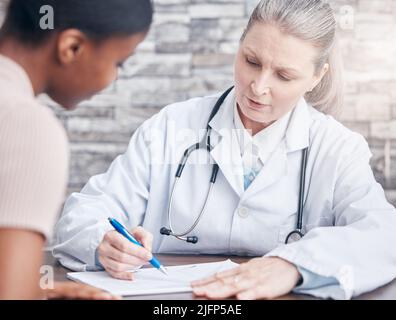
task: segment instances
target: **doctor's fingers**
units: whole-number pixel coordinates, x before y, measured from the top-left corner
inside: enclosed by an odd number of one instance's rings
[[[193,286],[201,286],[206,285],[210,283],[220,281],[223,279],[236,275],[240,273],[240,267],[237,267],[232,269],[216,273],[214,275],[210,276],[209,277],[194,281],[190,284]]]
[[[132,235],[149,251],[151,252],[152,250],[153,234],[148,231],[143,228],[144,227],[138,226],[131,231]]]
[[[111,231],[105,234],[103,244],[106,242],[120,251],[143,260],[148,261],[152,259],[152,255],[150,251],[133,243],[128,240],[122,235],[115,231]]]
[[[124,272],[117,272],[110,269],[106,269],[106,272],[112,277],[116,279],[122,280],[126,280],[131,281],[134,279],[133,274],[134,273],[126,271]]]
[[[113,277],[119,279],[129,280],[133,280],[133,272],[130,270],[135,270],[140,266],[133,266],[120,263],[111,259],[112,258],[104,257],[100,257],[99,260],[100,262],[108,273]]]
[[[133,266],[138,266],[143,265],[147,263],[147,261],[140,258],[121,251],[114,247],[110,244],[106,242],[102,244],[101,244],[99,250],[98,248],[99,253],[99,257],[101,256],[110,258],[116,261],[117,262]]]
[[[240,291],[240,292],[236,294],[236,298],[240,300],[246,300],[265,299],[274,299],[287,293],[288,292],[282,293],[279,292],[269,285],[263,284],[262,285],[254,286],[246,290]]]
[[[237,275],[225,278],[219,279],[219,280],[203,286],[193,287],[193,292],[198,296],[205,296],[212,299],[220,299],[235,296],[239,294],[240,292],[244,292],[250,289],[255,287],[256,283],[255,279],[251,278],[245,278],[241,276]]]

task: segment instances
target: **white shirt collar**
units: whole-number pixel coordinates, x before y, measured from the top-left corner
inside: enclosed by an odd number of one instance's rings
[[[234,114],[233,116],[235,128],[237,129],[237,134],[240,147],[240,151],[242,156],[246,150],[251,148],[253,143],[258,149],[259,156],[262,163],[265,163],[269,156],[276,148],[285,137],[288,127],[289,122],[292,112],[291,110],[285,115],[266,128],[262,130],[253,136],[246,130],[242,122],[239,114],[237,104],[235,100],[234,105]]]

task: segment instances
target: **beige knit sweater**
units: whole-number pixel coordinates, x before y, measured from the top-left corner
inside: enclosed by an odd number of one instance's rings
[[[68,173],[68,144],[65,130],[49,108],[38,103],[35,99],[32,86],[27,74],[19,65],[7,58],[0,55],[0,228],[20,228],[32,230],[43,234],[47,239],[51,237],[54,223],[65,195],[65,190]]]

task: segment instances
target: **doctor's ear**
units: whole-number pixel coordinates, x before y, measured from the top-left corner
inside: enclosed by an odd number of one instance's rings
[[[56,53],[58,61],[63,65],[71,64],[77,60],[81,55],[86,48],[89,41],[85,34],[80,31],[76,29],[68,29],[59,33],[57,37],[56,49]]]
[[[317,85],[318,85],[329,70],[329,64],[327,63],[325,63],[321,70],[318,74],[314,76],[314,82],[311,87],[307,92],[309,93],[313,91]]]

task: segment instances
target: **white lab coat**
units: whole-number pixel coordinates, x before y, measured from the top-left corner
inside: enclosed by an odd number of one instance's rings
[[[192,234],[200,238],[197,244],[187,243],[159,233],[161,227],[168,226],[167,209],[170,193],[178,163],[185,149],[202,138],[211,111],[220,94],[169,105],[141,125],[132,137],[127,151],[115,159],[106,173],[92,177],[80,193],[73,193],[66,202],[63,214],[56,227],[53,252],[63,265],[74,270],[92,270],[96,268],[95,252],[105,233],[112,229],[106,218],[115,217],[130,228],[140,225],[154,234],[153,253],[264,255],[281,257],[320,276],[336,278],[343,295],[333,295],[325,287],[305,292],[322,297],[348,298],[376,288],[389,282],[396,277],[396,210],[386,201],[382,187],[376,182],[369,164],[371,154],[364,138],[348,129],[332,118],[317,111],[301,99],[292,114],[285,138],[275,151],[247,190],[243,190],[242,166],[237,137],[229,134],[233,126],[233,104],[236,96],[232,90],[211,122],[213,148],[209,158],[219,164],[220,170],[204,215]],[[175,232],[183,231],[191,226],[203,205],[207,190],[212,166],[207,164],[186,165],[173,199],[172,221]],[[302,240],[284,246],[286,235],[295,228],[298,202],[300,170],[302,151],[308,145],[309,151],[305,186],[306,192],[304,208],[303,230],[307,233]],[[191,162],[205,159],[205,150],[191,155]]]

